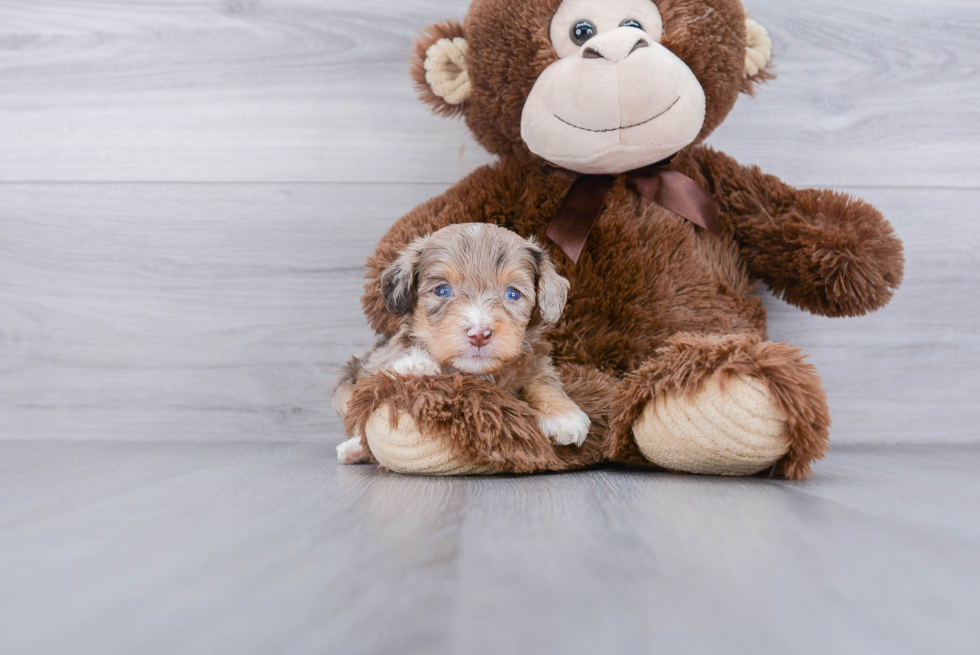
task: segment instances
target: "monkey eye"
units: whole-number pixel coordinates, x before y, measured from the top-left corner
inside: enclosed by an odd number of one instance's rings
[[[521,292],[514,288],[508,288],[505,293],[505,299],[512,301],[517,301],[522,297]]]
[[[597,34],[597,29],[593,23],[587,20],[583,20],[576,23],[572,28],[570,34],[571,40],[577,45],[582,45]]]
[[[451,287],[448,285],[444,284],[437,287],[434,291],[435,295],[441,298],[447,298],[452,297],[453,293]]]
[[[643,29],[640,23],[633,19],[628,19],[623,21],[620,25],[622,27],[629,27],[638,29],[642,30]]]

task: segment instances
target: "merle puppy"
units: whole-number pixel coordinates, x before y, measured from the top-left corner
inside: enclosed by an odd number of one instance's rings
[[[333,398],[334,408],[344,417],[353,386],[360,377],[381,371],[405,377],[422,377],[458,373],[481,377],[518,395],[539,413],[539,427],[556,445],[582,444],[589,430],[591,420],[565,393],[550,358],[551,347],[542,332],[559,320],[565,304],[569,282],[557,274],[549,256],[537,243],[498,226],[481,223],[452,225],[411,243],[381,277],[384,304],[389,311],[404,318],[400,330],[390,338],[381,339],[371,351],[351,359],[340,371]],[[351,464],[366,461],[359,434],[337,447],[340,461]]]

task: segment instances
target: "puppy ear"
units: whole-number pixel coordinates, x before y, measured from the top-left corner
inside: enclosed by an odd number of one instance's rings
[[[416,41],[411,67],[415,85],[421,99],[433,108],[434,113],[452,117],[465,113],[465,104],[470,94],[471,88],[466,60],[468,47],[462,24],[457,21],[443,21],[425,29]]]
[[[538,276],[537,287],[537,306],[543,322],[551,327],[560,320],[562,312],[565,306],[570,285],[569,281],[558,274],[551,258],[546,251],[530,238],[528,249],[536,263]]]
[[[425,236],[411,243],[388,268],[383,271],[380,278],[383,304],[388,311],[397,316],[402,316],[409,313],[416,300],[417,268],[420,255],[424,247]]]
[[[772,41],[764,27],[755,21],[747,18],[745,22],[746,40],[745,67],[741,91],[753,96],[755,85],[774,79],[775,75],[768,68],[772,58]]]

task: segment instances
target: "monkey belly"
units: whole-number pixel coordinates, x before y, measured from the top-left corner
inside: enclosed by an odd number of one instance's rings
[[[742,333],[766,337],[766,313],[730,234],[716,237],[651,202],[615,197],[597,222],[580,261],[560,270],[573,285],[565,313],[552,335],[557,362],[588,364],[612,373],[625,373],[649,358],[671,335],[681,332],[721,334]]]

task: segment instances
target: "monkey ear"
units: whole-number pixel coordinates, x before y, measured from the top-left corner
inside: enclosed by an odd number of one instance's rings
[[[448,116],[460,116],[465,110],[465,104],[470,94],[471,87],[466,60],[468,46],[462,24],[457,21],[443,21],[425,29],[416,41],[411,68],[417,91],[421,99],[432,107],[435,113]]]
[[[772,60],[772,41],[764,27],[752,19],[745,19],[746,37],[745,67],[743,78],[742,91],[750,95],[753,94],[755,84],[770,80],[775,77],[767,68]]]
[[[380,280],[383,304],[388,311],[397,316],[402,316],[409,313],[416,300],[417,272],[417,267],[420,255],[424,247],[425,236],[411,243],[399,256],[395,261],[382,272]]]
[[[539,246],[535,240],[528,238],[529,244],[528,248],[535,260],[538,274],[537,289],[537,307],[543,322],[549,326],[555,325],[560,319],[567,300],[567,296],[570,286],[568,280],[558,274],[551,258],[545,250]]]

